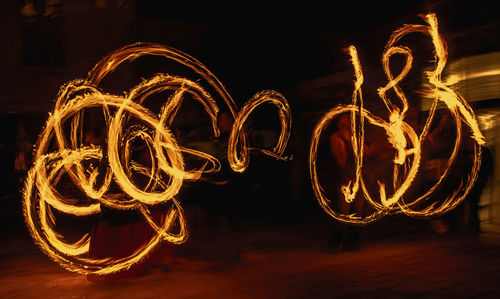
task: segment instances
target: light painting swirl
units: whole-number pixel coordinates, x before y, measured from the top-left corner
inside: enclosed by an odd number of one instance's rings
[[[435,14],[431,13],[422,17],[427,25],[405,25],[395,31],[386,45],[382,58],[384,71],[389,83],[378,89],[378,94],[388,111],[388,120],[377,116],[364,108],[361,86],[364,79],[356,48],[351,45],[348,50],[354,68],[355,80],[351,104],[334,107],[321,118],[314,128],[310,147],[309,158],[310,175],[315,196],[325,212],[338,221],[349,224],[363,225],[374,221],[387,214],[402,212],[410,216],[433,216],[445,213],[456,207],[466,196],[476,180],[481,162],[480,148],[485,142],[471,107],[464,99],[441,80],[441,75],[447,61],[447,44],[438,31],[438,23]],[[319,140],[330,122],[343,114],[350,114],[350,141],[354,158],[355,167],[352,178],[341,189],[342,198],[328,199],[320,183],[317,169]],[[408,101],[399,84],[412,67],[413,58],[411,50],[404,46],[395,45],[405,36],[415,32],[426,34],[431,38],[435,57],[435,68],[425,74],[428,81],[432,88],[425,95],[434,100],[421,133],[417,134],[413,128],[405,121],[409,107]],[[445,170],[434,185],[422,195],[414,198],[408,198],[407,193],[421,167],[422,157],[422,145],[428,134],[439,101],[443,102],[453,117],[456,130],[456,139]],[[379,187],[378,194],[373,195],[369,192],[362,174],[365,148],[365,121],[385,132],[388,142],[395,150],[392,194],[387,194],[387,182],[377,181]],[[462,127],[463,123],[470,128],[473,141],[473,158],[472,167],[465,182],[461,183],[446,199],[438,203],[430,201],[431,196],[442,184],[457,156],[462,139]],[[395,76],[390,72],[389,59],[396,54],[403,55],[406,61],[400,73]],[[371,207],[371,212],[365,214],[350,207],[344,208],[365,199]],[[399,106],[392,102],[386,94],[392,88],[400,102]]]
[[[245,104],[239,114],[233,100],[219,80],[203,65],[195,59],[175,49],[161,45],[138,43],[121,48],[101,60],[89,73],[85,80],[75,80],[62,87],[56,100],[55,107],[39,137],[34,155],[34,163],[28,174],[25,184],[23,205],[25,221],[34,240],[44,253],[68,270],[86,274],[108,274],[127,269],[141,261],[163,240],[177,244],[185,242],[188,236],[187,222],[181,204],[176,198],[184,182],[200,179],[204,174],[220,171],[220,161],[210,154],[180,146],[170,129],[173,121],[186,95],[200,103],[210,120],[215,138],[221,133],[217,121],[219,109],[215,99],[198,83],[185,78],[163,74],[158,74],[134,87],[122,97],[101,92],[99,85],[103,78],[115,70],[122,63],[147,55],[159,56],[183,65],[202,77],[224,103],[232,115],[234,122],[228,142],[227,157],[231,168],[237,172],[244,172],[249,163],[249,146],[244,124],[253,110],[265,102],[276,106],[281,125],[281,133],[274,150],[259,150],[264,154],[281,159],[290,135],[291,115],[287,100],[276,91],[265,91],[258,93]],[[144,220],[155,232],[154,237],[125,257],[92,258],[88,254],[91,235],[85,232],[77,241],[70,240],[56,231],[56,219],[54,212],[80,217],[100,214],[103,206],[112,209],[138,211]],[[98,144],[85,141],[85,110],[99,109],[105,122],[105,142]],[[156,115],[142,105],[147,98],[162,91],[170,91],[171,95],[165,100],[160,114]],[[138,140],[146,145],[146,159],[151,163],[140,163],[131,157],[133,143]],[[160,204],[169,204],[168,210],[159,221],[151,216],[150,207]],[[202,160],[202,167],[187,169],[185,162],[186,155]],[[65,178],[76,188],[80,196],[71,195],[59,185]],[[140,174],[148,180],[141,184],[135,181],[136,174]]]

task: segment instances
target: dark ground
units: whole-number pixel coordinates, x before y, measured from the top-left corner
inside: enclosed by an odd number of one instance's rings
[[[361,235],[357,250],[333,253],[328,250],[327,240],[334,221],[320,216],[315,219],[276,221],[267,220],[239,222],[235,231],[231,233],[222,226],[208,226],[200,230],[195,229],[187,243],[172,250],[166,245],[159,249],[157,261],[162,267],[151,269],[147,275],[136,278],[90,281],[83,275],[66,271],[41,253],[31,240],[23,226],[18,225],[4,234],[0,251],[0,298],[245,298],[335,298],[339,297],[370,298],[447,298],[451,297],[496,298],[500,296],[499,282],[500,268],[500,230],[496,227],[483,224],[483,233],[477,234],[464,230],[453,231],[441,235],[431,232],[428,221],[391,217],[361,229]],[[233,244],[238,244],[240,260],[229,260],[230,255],[234,257]]]

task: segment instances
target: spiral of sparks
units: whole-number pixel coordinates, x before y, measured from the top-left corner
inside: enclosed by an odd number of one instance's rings
[[[393,32],[385,48],[382,58],[383,66],[388,82],[385,86],[378,89],[378,93],[388,110],[389,122],[374,115],[364,108],[361,88],[364,78],[356,47],[350,46],[348,50],[354,68],[355,80],[351,105],[340,105],[327,112],[315,126],[310,146],[309,161],[310,175],[314,192],[318,201],[325,212],[335,219],[344,223],[361,225],[369,223],[387,214],[402,212],[410,216],[432,216],[446,213],[457,206],[469,192],[477,177],[481,161],[479,149],[485,142],[472,109],[462,97],[441,81],[441,76],[447,60],[447,44],[438,31],[438,22],[434,13],[423,15],[426,25],[405,25]],[[371,214],[365,215],[359,212],[343,212],[333,201],[328,198],[320,184],[317,169],[318,147],[320,137],[332,120],[345,113],[349,113],[351,122],[351,143],[355,161],[355,176],[345,185],[341,187],[342,200],[349,204],[364,198],[373,208]],[[409,105],[404,93],[398,84],[408,73],[412,66],[413,58],[410,48],[395,45],[402,37],[415,32],[423,33],[430,36],[435,52],[435,68],[425,74],[433,89],[426,95],[434,101],[422,131],[419,136],[405,120]],[[412,199],[403,198],[414,181],[420,167],[422,151],[422,144],[427,135],[439,101],[444,103],[454,119],[457,135],[446,169],[434,185],[427,190],[422,196]],[[384,130],[390,143],[395,150],[393,181],[394,192],[387,195],[385,182],[379,182],[379,194],[373,197],[368,190],[362,175],[364,144],[364,120],[369,123]],[[439,204],[429,202],[431,197],[443,182],[456,158],[462,139],[462,121],[470,128],[474,145],[474,151],[472,168],[466,182],[457,187],[455,191]],[[396,54],[402,55],[407,59],[403,69],[397,76],[393,76],[389,67],[389,59]],[[401,102],[402,109],[391,102],[385,93],[392,88]]]
[[[188,55],[172,48],[156,44],[138,43],[121,48],[101,60],[89,73],[85,80],[75,80],[62,87],[56,100],[55,107],[38,139],[32,167],[28,173],[24,191],[24,216],[31,235],[43,252],[68,270],[86,274],[108,274],[129,268],[142,260],[163,240],[177,244],[185,242],[188,236],[188,229],[183,209],[176,197],[185,180],[199,180],[203,174],[219,172],[220,162],[210,154],[180,146],[169,129],[186,94],[201,104],[211,120],[214,136],[218,137],[220,133],[217,121],[219,108],[215,100],[200,84],[185,78],[162,74],[158,74],[134,87],[124,96],[102,93],[98,88],[100,82],[108,74],[112,72],[122,63],[146,55],[160,56],[188,67],[204,79],[227,106],[234,120],[228,143],[227,156],[231,168],[237,172],[244,172],[249,163],[249,145],[243,125],[254,109],[264,103],[269,103],[277,107],[281,128],[277,144],[273,150],[259,150],[264,154],[281,159],[289,138],[291,126],[291,113],[286,99],[276,91],[262,91],[249,100],[238,113],[234,101],[219,80],[202,64]],[[85,233],[78,241],[70,241],[55,230],[56,222],[53,211],[78,217],[99,214],[102,206],[114,209],[139,211],[146,222],[156,232],[152,238],[128,256],[123,258],[109,257],[96,259],[88,256],[91,234]],[[107,126],[105,146],[83,145],[82,138],[83,116],[86,109],[101,109]],[[155,115],[141,104],[151,95],[165,90],[174,92],[165,102],[159,115]],[[137,137],[146,145],[151,165],[145,166],[132,160],[130,156],[132,143]],[[62,175],[69,177],[70,181],[83,195],[79,197],[69,197],[58,190]],[[163,203],[170,203],[170,208],[159,222],[151,217],[149,207]],[[184,158],[185,154],[197,157],[204,161],[203,166],[196,169],[186,169]],[[147,176],[148,182],[143,186],[134,181],[132,171]],[[129,126],[132,119],[138,120],[143,126]],[[68,139],[65,134],[64,124],[69,124],[70,132]],[[112,181],[120,187],[118,192],[111,187]]]

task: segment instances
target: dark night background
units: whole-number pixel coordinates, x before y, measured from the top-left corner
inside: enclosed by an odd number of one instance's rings
[[[72,1],[3,1],[0,5],[0,58],[0,144],[2,169],[0,197],[0,216],[2,220],[0,263],[6,269],[0,278],[13,285],[17,271],[27,279],[33,274],[28,270],[16,270],[15,253],[17,244],[23,245],[20,256],[37,256],[37,263],[52,265],[48,273],[37,273],[36,279],[43,279],[46,274],[53,278],[68,273],[54,265],[33,246],[24,225],[21,208],[21,191],[25,173],[30,166],[30,155],[26,155],[24,165],[16,165],[19,150],[29,154],[52,108],[60,86],[76,78],[83,78],[102,57],[123,46],[137,42],[159,43],[176,48],[196,58],[215,74],[226,87],[239,108],[256,93],[263,90],[275,90],[283,94],[290,104],[293,116],[291,138],[285,154],[295,158],[287,162],[256,154],[252,158],[249,172],[236,178],[249,190],[231,202],[230,217],[241,235],[250,231],[256,234],[251,242],[242,241],[242,254],[246,247],[265,251],[269,240],[276,239],[285,227],[294,227],[304,235],[316,226],[334,222],[322,212],[312,193],[307,164],[307,153],[313,127],[324,112],[340,103],[349,103],[352,92],[353,71],[344,48],[353,45],[357,47],[365,74],[364,93],[367,101],[376,98],[375,88],[387,82],[381,68],[381,54],[391,33],[404,24],[424,24],[419,14],[433,12],[437,14],[440,32],[447,38],[449,49],[449,63],[468,57],[497,57],[489,65],[500,67],[499,56],[484,56],[500,51],[500,16],[493,1],[460,1],[456,0],[426,1],[313,2],[235,1],[228,4],[205,2],[134,0],[76,0]],[[476,98],[471,86],[467,91],[473,108],[492,124],[488,129],[488,148],[494,153],[500,141],[500,111],[497,73],[482,94]],[[367,243],[382,236],[388,242],[409,232],[428,232],[428,220],[418,220],[395,216],[366,228]],[[130,67],[113,75],[111,90],[128,88],[145,74],[175,71],[155,60],[144,59],[137,67]],[[498,246],[500,217],[498,194],[498,176],[492,176],[481,216],[486,228],[495,233],[491,238]],[[310,270],[304,279],[294,278],[301,296],[326,297],[333,292],[327,280],[316,279],[323,270]],[[276,129],[276,114],[259,111],[253,120],[257,130]],[[75,297],[104,296],[110,291],[101,285],[100,291],[87,291],[87,286],[77,292]],[[260,238],[256,231],[263,227],[263,223],[279,226],[275,235]],[[10,286],[0,297],[21,297],[34,295]],[[194,229],[192,242],[185,251],[190,252],[205,239]],[[344,296],[374,296],[361,286],[358,292],[341,291]],[[408,82],[412,90],[420,88],[421,78],[417,73]],[[255,289],[253,295],[276,295],[271,284],[261,292]],[[478,269],[494,254],[489,252],[479,257]],[[229,292],[221,289],[209,289],[211,296],[219,297]],[[416,61],[416,68],[425,66],[431,56]],[[326,236],[320,236],[320,241],[309,236],[308,242],[326,243]],[[497,257],[491,273],[500,274]],[[63,286],[52,291],[67,297]],[[498,169],[498,155],[492,161],[493,169]],[[51,290],[43,287],[42,297],[49,296]],[[203,270],[193,276],[204,281]],[[392,286],[387,286],[394,296],[410,294],[392,292]],[[433,290],[415,295],[434,295]],[[460,294],[453,290],[437,294]],[[428,43],[416,49],[425,52]],[[416,253],[410,249],[418,261],[422,252]],[[199,199],[193,198],[185,204],[196,203]],[[349,272],[348,265],[336,265]],[[464,244],[445,243],[458,248]],[[468,252],[458,257],[467,259]],[[218,269],[220,275],[230,274]],[[383,267],[383,262],[372,267]],[[239,288],[235,293],[246,292]]]

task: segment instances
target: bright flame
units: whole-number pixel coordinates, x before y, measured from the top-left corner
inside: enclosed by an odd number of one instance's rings
[[[439,34],[436,16],[432,13],[422,16],[427,25],[404,25],[393,33],[386,46],[382,58],[383,66],[388,82],[385,86],[378,89],[378,93],[388,111],[389,122],[374,115],[363,107],[361,88],[364,79],[355,46],[348,47],[355,74],[354,90],[351,105],[340,105],[327,112],[315,126],[311,142],[309,160],[310,174],[314,192],[322,208],[331,216],[341,222],[360,225],[369,223],[387,214],[401,212],[411,216],[431,216],[444,213],[454,208],[463,200],[470,190],[477,177],[480,163],[479,147],[485,142],[472,109],[464,99],[441,81],[441,74],[446,64],[447,56],[447,46],[443,37]],[[367,216],[357,212],[346,212],[327,198],[319,182],[317,170],[317,158],[319,138],[331,121],[343,113],[351,113],[351,141],[355,162],[355,179],[340,187],[345,201],[349,204],[356,200],[367,199],[374,211]],[[434,102],[422,132],[419,136],[405,120],[409,105],[404,93],[398,84],[408,73],[412,66],[413,58],[411,50],[406,47],[395,45],[402,37],[413,32],[420,32],[430,36],[434,47],[436,64],[434,70],[426,74],[433,89],[425,95],[432,98]],[[420,168],[421,156],[421,145],[426,137],[436,109],[438,101],[442,101],[449,109],[455,121],[457,136],[446,170],[432,187],[423,195],[408,202],[403,197],[414,180]],[[386,132],[388,141],[396,151],[394,162],[393,182],[394,192],[388,194],[385,183],[378,181],[379,193],[376,200],[368,191],[361,172],[363,163],[364,131],[364,119],[373,125],[382,128]],[[467,181],[439,205],[435,203],[419,209],[418,204],[427,201],[442,183],[455,159],[462,139],[461,132],[462,121],[471,129],[474,146],[474,156],[472,169]],[[397,54],[404,55],[406,59],[405,66],[396,77],[390,71],[389,62],[391,56]],[[386,92],[391,89],[394,91],[399,100],[398,106],[387,97]],[[358,193],[361,185],[362,194]]]
[[[227,154],[230,165],[235,171],[243,172],[249,164],[249,148],[243,124],[254,109],[265,102],[277,106],[282,128],[276,147],[272,150],[259,150],[265,154],[281,159],[290,135],[291,115],[288,104],[282,95],[274,91],[264,91],[255,95],[237,114],[234,102],[218,79],[203,65],[193,58],[175,49],[155,44],[143,44],[139,43],[119,49],[101,60],[89,74],[86,80],[75,80],[62,87],[56,101],[54,111],[50,114],[45,127],[39,137],[32,167],[28,173],[24,191],[24,212],[25,220],[32,236],[43,252],[66,269],[86,274],[108,274],[129,268],[143,259],[163,240],[176,244],[185,242],[188,236],[188,229],[182,208],[176,197],[185,180],[198,180],[203,174],[218,172],[221,163],[212,155],[192,149],[181,147],[169,130],[186,93],[201,104],[211,120],[214,136],[220,135],[217,120],[219,108],[212,96],[197,83],[187,79],[163,74],[156,75],[136,86],[124,96],[117,96],[100,92],[97,87],[101,80],[125,61],[131,61],[143,55],[156,55],[171,59],[188,67],[203,77],[225,103],[235,120],[231,132]],[[122,258],[109,257],[98,259],[87,256],[91,237],[87,232],[77,242],[69,242],[55,230],[55,217],[52,210],[76,216],[86,216],[100,213],[102,205],[115,209],[134,209],[140,212],[145,220],[156,233],[149,241],[138,248],[129,256]],[[107,126],[106,145],[83,145],[83,112],[91,108],[101,108]],[[156,115],[141,105],[149,96],[167,90],[174,91],[163,106],[160,115]],[[131,142],[137,138],[145,143],[151,166],[146,166],[131,160]],[[69,198],[57,191],[57,185],[65,173],[84,196]],[[154,222],[147,206],[170,202],[171,206],[160,223]],[[201,168],[186,170],[183,154],[188,154],[206,161]],[[132,171],[147,176],[147,185],[139,187],[133,178]],[[69,141],[65,135],[63,125],[70,123]],[[113,180],[120,187],[121,192],[112,191],[111,184]],[[137,120],[143,126],[129,126],[131,120]]]

